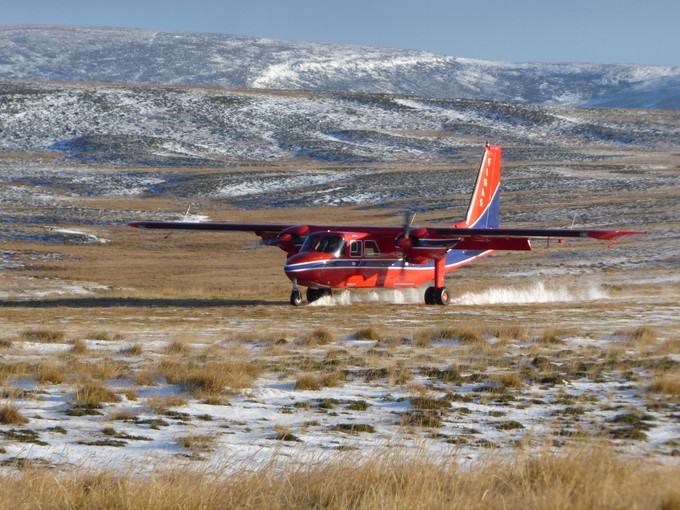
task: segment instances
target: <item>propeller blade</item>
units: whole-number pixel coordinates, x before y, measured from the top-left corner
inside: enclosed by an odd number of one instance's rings
[[[402,263],[401,268],[401,278],[403,279],[405,271],[406,263],[406,249],[403,248],[403,242],[399,243],[401,239],[409,239],[411,227],[415,218],[415,213],[405,209],[404,214],[403,229],[402,234],[396,243],[398,247],[402,249],[403,254],[401,259]]]
[[[414,212],[404,210],[403,235],[404,237],[408,237],[410,234],[410,230],[416,215]]]

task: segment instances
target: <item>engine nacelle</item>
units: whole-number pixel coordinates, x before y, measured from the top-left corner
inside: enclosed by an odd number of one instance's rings
[[[410,231],[409,233],[407,230],[408,235],[401,235],[397,238],[395,243],[397,247],[403,251],[405,255],[409,255],[409,252],[414,248],[420,246],[419,238],[424,237],[427,233],[427,229],[423,228],[419,228]]]
[[[309,227],[306,225],[295,225],[284,230],[277,236],[277,244],[280,249],[291,255],[298,253],[304,241],[304,237],[309,233]]]

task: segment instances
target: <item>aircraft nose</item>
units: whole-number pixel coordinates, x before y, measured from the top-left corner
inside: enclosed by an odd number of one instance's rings
[[[306,253],[300,253],[293,255],[287,259],[283,269],[287,273],[306,271],[312,269],[319,269],[325,267],[326,263],[333,258],[331,255],[325,253],[313,252],[309,253],[305,252]]]

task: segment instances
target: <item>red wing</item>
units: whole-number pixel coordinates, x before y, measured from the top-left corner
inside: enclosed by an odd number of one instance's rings
[[[401,227],[352,226],[326,225],[307,225],[275,224],[244,224],[228,223],[206,222],[173,222],[152,221],[148,222],[136,222],[128,223],[128,226],[137,228],[148,229],[164,229],[187,230],[216,231],[232,231],[272,233],[280,233],[290,228],[298,226],[305,227],[305,231],[310,233],[327,231],[344,232],[356,232],[380,235],[397,235],[403,231]]]
[[[192,230],[207,231],[213,231],[252,232],[261,237],[265,244],[270,244],[275,243],[278,236],[282,231],[292,226],[290,225],[268,224],[240,224],[209,222],[137,222],[129,223],[128,226],[137,228],[148,229]]]
[[[646,234],[646,231],[614,230],[587,230],[565,229],[505,229],[501,228],[495,229],[436,228],[435,228],[429,230],[440,236],[449,237],[479,237],[486,238],[501,237],[516,238],[539,239],[560,238],[564,239],[569,238],[583,238],[588,237],[603,240],[616,240],[624,236]]]
[[[531,250],[530,239],[544,239],[591,238],[609,241],[615,241],[622,237],[647,233],[642,231],[618,230],[535,229],[469,228],[415,228],[411,231],[423,233],[417,237],[419,241],[432,247],[474,250]],[[295,227],[303,235],[322,231],[353,232],[396,237],[403,233],[400,227],[317,225],[261,224],[245,224],[206,222],[157,222],[132,222],[129,226],[138,228],[213,231],[231,231],[252,232],[264,239],[274,239],[285,230]]]
[[[615,241],[625,236],[647,234],[643,231],[617,230],[585,230],[563,229],[476,229],[454,228],[436,228],[427,230],[446,239],[459,239],[460,241],[455,245],[455,249],[467,249],[474,250],[483,249],[506,250],[531,250],[530,240],[535,239],[546,239],[590,238],[609,241]]]
[[[142,229],[216,231],[251,232],[262,238],[265,244],[274,245],[279,243],[280,236],[288,233],[294,235],[289,240],[282,240],[280,247],[290,253],[295,252],[286,249],[285,245],[290,244],[291,248],[300,245],[304,236],[316,232],[334,231],[339,232],[356,232],[395,237],[403,230],[398,227],[378,227],[344,226],[299,225],[279,224],[247,224],[204,222],[173,222],[152,221],[148,222],[131,222],[128,226]]]
[[[189,230],[216,231],[232,231],[255,232],[265,232],[278,233],[292,226],[293,225],[265,224],[238,224],[210,222],[169,222],[153,221],[151,222],[137,222],[129,223],[128,226],[137,228],[148,229],[166,229]]]

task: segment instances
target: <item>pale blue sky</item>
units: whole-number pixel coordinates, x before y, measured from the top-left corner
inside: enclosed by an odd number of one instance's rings
[[[680,0],[485,0],[241,0],[0,0],[0,24],[43,24],[145,28],[176,31],[209,32],[272,38],[424,50],[452,56],[515,61],[625,63],[680,66]]]

